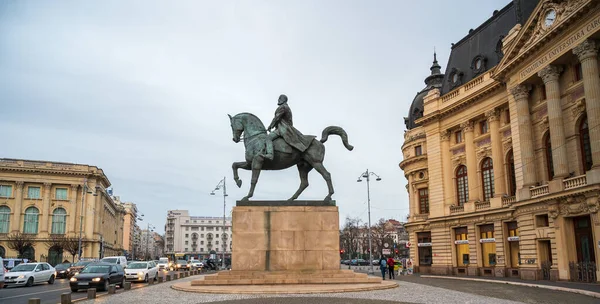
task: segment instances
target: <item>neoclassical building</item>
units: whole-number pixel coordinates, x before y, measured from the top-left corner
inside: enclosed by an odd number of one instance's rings
[[[512,276],[527,279],[598,281],[600,256],[600,219],[598,215],[600,188],[600,84],[598,50],[600,46],[600,1],[584,0],[514,0],[453,45],[445,73],[441,74],[436,61],[426,82],[427,87],[417,95],[405,120],[407,130],[404,136],[402,168],[408,181],[410,213],[406,226],[412,245],[410,254],[418,271],[422,273],[492,276]]]
[[[80,233],[85,244],[82,257],[99,258],[102,252],[103,256],[114,255],[121,255],[123,250],[123,226],[125,209],[114,202],[105,189],[111,185],[103,171],[98,167],[80,164],[12,159],[0,159],[0,257],[17,257],[18,253],[10,249],[8,237],[18,232],[32,236],[34,240],[33,245],[26,250],[22,257],[42,261],[49,261],[52,265],[67,259],[71,260],[71,254],[49,245],[48,241],[55,236],[79,239]]]

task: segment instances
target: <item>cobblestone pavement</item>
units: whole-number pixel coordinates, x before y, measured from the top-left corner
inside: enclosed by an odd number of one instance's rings
[[[399,276],[398,279],[400,286],[405,282],[409,282],[425,286],[429,286],[437,288],[441,288],[478,295],[500,299],[514,301],[531,304],[551,304],[574,303],[600,303],[600,299],[578,294],[551,290],[547,289],[510,285],[505,284],[446,279],[432,278],[424,278],[417,276]],[[535,285],[535,281],[527,282]]]
[[[261,304],[296,303],[311,304],[315,303],[320,304],[356,303],[377,304],[385,302],[406,303],[460,304],[486,304],[490,303],[505,304],[517,304],[522,302],[509,301],[501,299],[440,288],[409,282],[400,282],[400,288],[377,291],[351,293],[292,295],[225,295],[192,293],[177,291],[170,288],[173,282],[169,282],[130,291],[121,294],[108,296],[93,300],[89,300],[79,303],[92,304],[119,304],[123,303],[136,304],[159,303],[163,304],[208,303],[223,303],[240,304],[244,303]],[[175,281],[180,282],[193,280],[199,277],[198,276]]]

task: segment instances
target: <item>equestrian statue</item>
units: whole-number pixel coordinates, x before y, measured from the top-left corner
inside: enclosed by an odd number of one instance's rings
[[[245,149],[245,161],[233,163],[232,167],[235,181],[239,188],[243,184],[238,175],[238,168],[252,171],[251,185],[248,195],[241,200],[246,201],[253,196],[254,192],[261,170],[281,170],[296,165],[300,176],[300,186],[294,195],[288,200],[295,200],[308,186],[308,173],[314,168],[321,174],[327,183],[329,192],[324,201],[329,202],[334,192],[330,174],[323,165],[325,154],[324,144],[331,134],[340,136],[343,144],[350,152],[354,147],[348,143],[347,134],[342,127],[332,126],[326,127],[322,132],[320,141],[311,135],[304,135],[293,126],[291,110],[287,103],[288,99],[286,95],[281,95],[278,100],[278,106],[273,119],[267,130],[258,117],[250,113],[241,113],[234,116],[228,115],[230,119],[234,142],[238,143],[243,138]]]

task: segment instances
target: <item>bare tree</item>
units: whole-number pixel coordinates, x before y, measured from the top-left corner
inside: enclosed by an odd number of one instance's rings
[[[48,249],[52,249],[53,248],[58,251],[63,251],[64,249],[65,236],[63,235],[51,235],[49,239],[45,240],[44,242]]]
[[[390,250],[394,242],[392,235],[393,229],[385,219],[381,218],[377,223],[371,227],[373,253],[378,255],[383,256],[382,252],[384,248],[384,244],[388,243]]]
[[[64,250],[72,255],[72,261],[74,264],[75,260],[75,256],[78,254],[79,246],[79,238],[75,237],[67,237],[63,239],[63,247],[62,247]],[[81,249],[83,252],[83,249],[87,246],[86,242],[82,240],[81,245]]]
[[[20,232],[16,232],[11,234],[7,236],[7,246],[18,253],[18,258],[21,258],[28,248],[33,246],[33,242],[34,238],[32,234],[24,234]]]
[[[356,256],[357,251],[359,244],[360,232],[360,228],[362,221],[358,218],[346,217],[345,222],[343,227],[340,231],[340,248],[344,250],[348,255],[351,258]]]

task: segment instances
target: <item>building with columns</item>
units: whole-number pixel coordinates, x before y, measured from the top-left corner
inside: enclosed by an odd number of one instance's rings
[[[104,255],[121,255],[123,246],[123,218],[125,211],[120,205],[116,204],[105,189],[111,185],[103,170],[95,166],[67,163],[13,159],[0,159],[0,257],[18,257],[18,253],[10,248],[9,236],[13,236],[19,232],[33,237],[33,246],[25,248],[22,257],[55,264],[66,259],[71,259],[71,255],[56,247],[49,245],[48,241],[54,238],[72,238],[78,241],[81,232],[84,247],[82,257],[98,258]]]
[[[124,254],[129,257],[132,255],[134,244],[133,240],[137,230],[139,230],[139,226],[136,230],[138,215],[138,210],[136,204],[131,202],[121,202],[120,197],[118,196],[112,196],[115,203],[123,207],[124,211],[125,211],[123,227],[123,244]]]
[[[600,84],[598,54],[600,40],[600,2],[589,0],[514,0],[453,45],[444,75],[435,59],[424,90],[417,95],[405,120],[407,130],[404,135],[402,168],[408,181],[410,212],[406,226],[412,245],[410,254],[418,271],[422,273],[511,277],[535,280],[567,280],[596,282],[600,276],[600,219],[598,215],[600,188]]]
[[[169,210],[167,216],[167,222],[165,226],[165,254],[200,258],[207,257],[211,252],[220,255],[225,252],[226,257],[231,257],[232,241],[232,227],[231,217],[226,217],[223,223],[223,217],[197,216],[190,216],[188,210]]]

